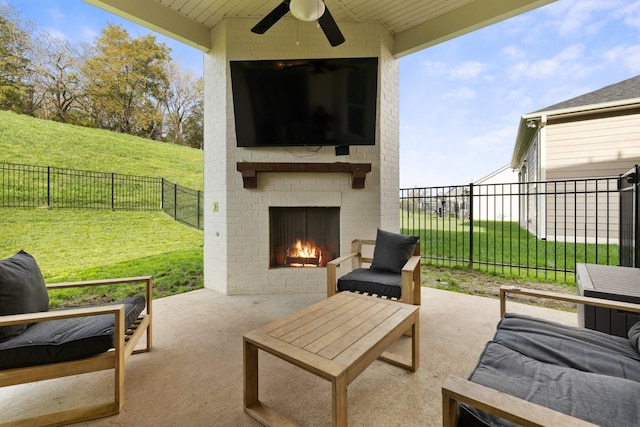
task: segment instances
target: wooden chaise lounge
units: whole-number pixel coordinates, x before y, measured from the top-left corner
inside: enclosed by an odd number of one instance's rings
[[[5,420],[0,413],[0,425],[25,426],[39,426],[62,425],[119,414],[124,402],[125,364],[131,354],[150,351],[152,345],[151,322],[152,310],[152,278],[148,276],[50,284],[45,285],[47,290],[77,287],[142,283],[146,284],[145,295],[127,298],[112,304],[8,315],[0,315],[0,330],[5,331],[17,328],[24,329],[0,341],[0,387],[4,387],[69,376],[113,369],[114,393],[112,401],[58,412],[39,415],[25,414],[25,418],[18,420]],[[139,342],[146,335],[146,345]],[[0,291],[3,284],[0,274]],[[46,337],[53,332],[53,338]]]

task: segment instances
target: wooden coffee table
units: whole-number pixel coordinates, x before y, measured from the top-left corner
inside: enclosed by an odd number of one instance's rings
[[[388,300],[346,292],[342,292],[249,333],[243,336],[244,370],[244,411],[263,425],[294,425],[290,420],[258,400],[258,348],[332,382],[332,408],[333,426],[347,426],[347,386],[376,359],[380,358],[413,371],[419,368],[419,307]],[[410,358],[384,352],[391,343],[410,330],[411,329],[412,348]]]

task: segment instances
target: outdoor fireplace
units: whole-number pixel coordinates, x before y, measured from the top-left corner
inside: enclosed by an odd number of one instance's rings
[[[323,267],[332,259],[338,256],[340,245],[340,211],[338,207],[269,207],[270,249],[270,267],[297,267],[301,268],[312,267]]]

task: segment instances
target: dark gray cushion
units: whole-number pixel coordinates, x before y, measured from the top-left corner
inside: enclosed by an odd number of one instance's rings
[[[389,271],[397,273],[401,273],[403,267],[413,254],[418,238],[417,236],[409,236],[393,233],[378,229],[374,251],[374,255],[371,267],[377,270]]]
[[[87,357],[107,351],[113,347],[114,317],[111,313],[103,315],[90,316],[49,321],[36,323],[27,328],[25,332],[8,340],[0,342],[0,369],[5,369],[68,361]],[[125,328],[129,327],[138,317],[147,304],[143,296],[125,298],[112,304],[125,304]]]
[[[401,275],[388,271],[382,271],[371,268],[362,268],[351,271],[338,279],[337,286],[338,291],[353,291],[370,294],[385,296],[391,298],[401,298]]]
[[[637,401],[640,394],[640,383],[624,379],[580,371],[574,369],[541,362],[494,342],[489,342],[486,347],[477,365],[469,379],[474,382],[581,419],[603,426],[624,426],[637,425],[640,415],[640,406]],[[476,409],[461,405],[458,426],[513,426],[513,424],[497,418]]]
[[[500,322],[493,340],[503,345],[539,361],[583,371],[624,378],[640,382],[640,354],[627,338],[612,336],[605,333],[584,328],[572,327],[520,314],[508,313]]]
[[[638,321],[629,329],[628,333],[628,337],[632,345],[639,351],[640,351],[640,321]]]
[[[22,250],[12,257],[0,260],[0,315],[7,315],[48,311],[49,298],[42,274],[34,258]],[[4,340],[21,333],[29,326],[25,324],[0,327],[0,341]]]

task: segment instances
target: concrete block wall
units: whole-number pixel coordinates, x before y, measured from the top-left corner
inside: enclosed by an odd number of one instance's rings
[[[205,58],[205,70],[209,84],[205,89],[205,286],[227,294],[264,294],[326,292],[326,270],[322,268],[269,268],[269,206],[323,206],[340,207],[341,227],[341,253],[348,252],[353,238],[374,238],[377,227],[396,231],[398,227],[398,63],[390,54],[391,36],[378,24],[339,23],[347,41],[336,49],[330,46],[321,30],[316,24],[284,18],[262,36],[249,32],[256,20],[238,18],[224,20],[212,32],[214,48]],[[303,147],[237,148],[236,144],[229,60],[321,58],[378,57],[380,68],[378,86],[378,125],[375,146],[350,147],[350,156],[335,156],[334,147],[308,149]],[[247,162],[372,163],[372,172],[367,174],[365,189],[351,189],[351,174],[341,173],[259,173],[257,189],[244,189],[241,175],[236,169],[236,162]]]

